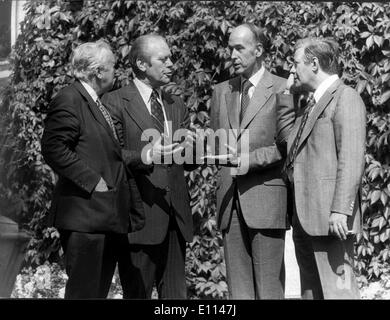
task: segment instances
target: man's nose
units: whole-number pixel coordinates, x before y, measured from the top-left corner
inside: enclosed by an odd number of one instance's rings
[[[166,64],[167,67],[172,67],[173,65],[173,63],[171,59],[169,58],[168,57]]]
[[[232,49],[231,54],[231,59],[233,59],[233,60],[237,58],[237,50],[236,49]]]
[[[296,73],[296,69],[295,66],[292,66],[290,70],[290,74],[291,73],[295,74]]]

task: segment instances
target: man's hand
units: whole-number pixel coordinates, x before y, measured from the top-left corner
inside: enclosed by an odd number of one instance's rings
[[[193,147],[198,140],[199,139],[201,139],[201,136],[196,133],[192,131],[187,129],[187,133],[183,140],[183,141],[176,142],[182,147],[185,148],[189,147]]]
[[[346,240],[347,238],[348,231],[347,222],[347,215],[338,213],[332,212],[329,218],[329,227],[330,233],[336,236],[341,240]]]
[[[150,155],[152,162],[160,163],[164,156],[170,156],[176,153],[181,152],[184,148],[183,146],[179,146],[179,143],[174,143],[167,145],[162,145],[161,143],[162,137],[161,135],[150,150]]]
[[[104,192],[108,191],[108,187],[104,179],[101,177],[98,183],[95,187],[94,191],[97,192]]]
[[[218,160],[218,165],[222,166],[233,167],[238,167],[240,164],[240,160],[238,156],[237,155],[237,149],[232,147],[227,144],[225,144],[225,145],[230,153],[226,154],[216,155],[207,155],[201,158],[203,160],[211,159],[216,160]]]

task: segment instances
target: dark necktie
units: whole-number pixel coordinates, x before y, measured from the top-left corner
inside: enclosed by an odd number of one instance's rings
[[[247,79],[243,81],[242,86],[241,105],[240,120],[240,124],[244,116],[246,111],[249,105],[250,99],[248,92],[252,85],[252,83]]]
[[[300,141],[301,136],[307,121],[309,115],[311,111],[315,104],[315,101],[313,97],[308,103],[308,104],[304,112],[304,114],[296,136],[291,148],[287,156],[283,170],[287,173],[287,170],[292,168],[296,157]]]
[[[96,103],[104,117],[106,121],[109,125],[111,129],[116,140],[119,141],[115,128],[112,118],[108,111],[100,100],[99,97],[96,101]]]
[[[159,132],[163,133],[164,131],[164,116],[162,107],[158,100],[158,94],[155,88],[152,92],[150,101],[151,103],[151,113],[155,127]]]

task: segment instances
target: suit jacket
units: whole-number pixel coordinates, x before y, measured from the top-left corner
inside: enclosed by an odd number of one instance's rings
[[[159,244],[165,239],[168,229],[170,217],[174,218],[185,240],[191,243],[193,235],[193,226],[188,188],[184,173],[184,166],[175,164],[167,165],[161,164],[147,165],[142,162],[141,152],[149,142],[143,132],[147,129],[154,128],[153,120],[135,84],[131,81],[130,85],[104,95],[103,101],[110,109],[116,122],[123,132],[124,143],[123,156],[126,165],[133,169],[136,182],[141,194],[146,219],[144,229],[129,235],[129,243],[142,244]],[[182,128],[187,128],[189,124],[189,114],[187,109],[180,98],[163,91],[162,98],[168,121],[172,121],[172,131]],[[142,141],[142,135],[146,141]]]
[[[95,103],[79,81],[75,81],[74,83],[64,88],[55,96],[50,105],[49,113],[45,121],[45,127],[42,139],[42,154],[48,165],[58,174],[59,178],[55,188],[49,216],[49,224],[61,229],[82,232],[104,232],[127,233],[129,228],[138,229],[142,226],[142,207],[135,207],[131,208],[132,200],[131,196],[140,197],[136,194],[132,195],[129,191],[129,184],[121,154],[121,149],[104,117]],[[97,192],[93,190],[102,176],[110,189],[105,192]],[[140,214],[141,218],[131,221],[133,213]],[[139,224],[130,223],[135,221]]]
[[[318,236],[328,235],[329,229],[329,216],[332,211],[348,215],[348,227],[358,233],[361,224],[360,191],[361,180],[364,168],[365,132],[366,115],[365,106],[360,96],[356,91],[337,80],[325,93],[316,104],[310,114],[301,136],[298,152],[294,164],[294,192],[297,214],[303,228],[309,235]],[[303,111],[297,117],[288,140],[288,150],[290,150],[302,119]]]
[[[285,89],[286,79],[275,76],[265,70],[264,74],[256,87],[240,126],[239,117],[241,107],[240,102],[240,78],[237,77],[219,84],[215,87],[211,102],[211,128],[215,131],[219,129],[249,129],[249,171],[244,175],[232,176],[229,167],[221,167],[217,184],[217,219],[219,227],[223,230],[227,228],[230,220],[232,201],[235,187],[237,188],[239,201],[244,219],[250,228],[260,228],[281,229],[286,228],[287,218],[286,209],[287,189],[281,175],[283,153],[275,142],[278,134],[277,119],[277,94]],[[242,135],[238,134],[234,137],[237,141],[238,153],[240,155],[240,142]],[[286,106],[292,109],[292,99],[285,102]]]

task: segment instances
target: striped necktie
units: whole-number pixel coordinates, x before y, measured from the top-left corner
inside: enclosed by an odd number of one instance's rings
[[[242,84],[241,106],[240,119],[240,124],[244,116],[246,111],[249,105],[250,99],[248,92],[252,85],[252,83],[247,79],[245,79]]]
[[[112,118],[108,111],[99,98],[97,100],[96,98],[96,103],[104,117],[106,121],[110,127],[116,140],[119,141],[115,128]]]
[[[283,170],[285,172],[293,167],[293,164],[297,155],[297,153],[300,141],[301,136],[307,121],[310,113],[315,104],[315,101],[313,97],[309,102],[304,112],[304,114],[296,136],[291,148],[287,156]]]
[[[164,116],[162,107],[158,100],[158,95],[157,91],[153,88],[150,99],[151,107],[151,113],[155,127],[159,132],[163,133],[164,131]]]

